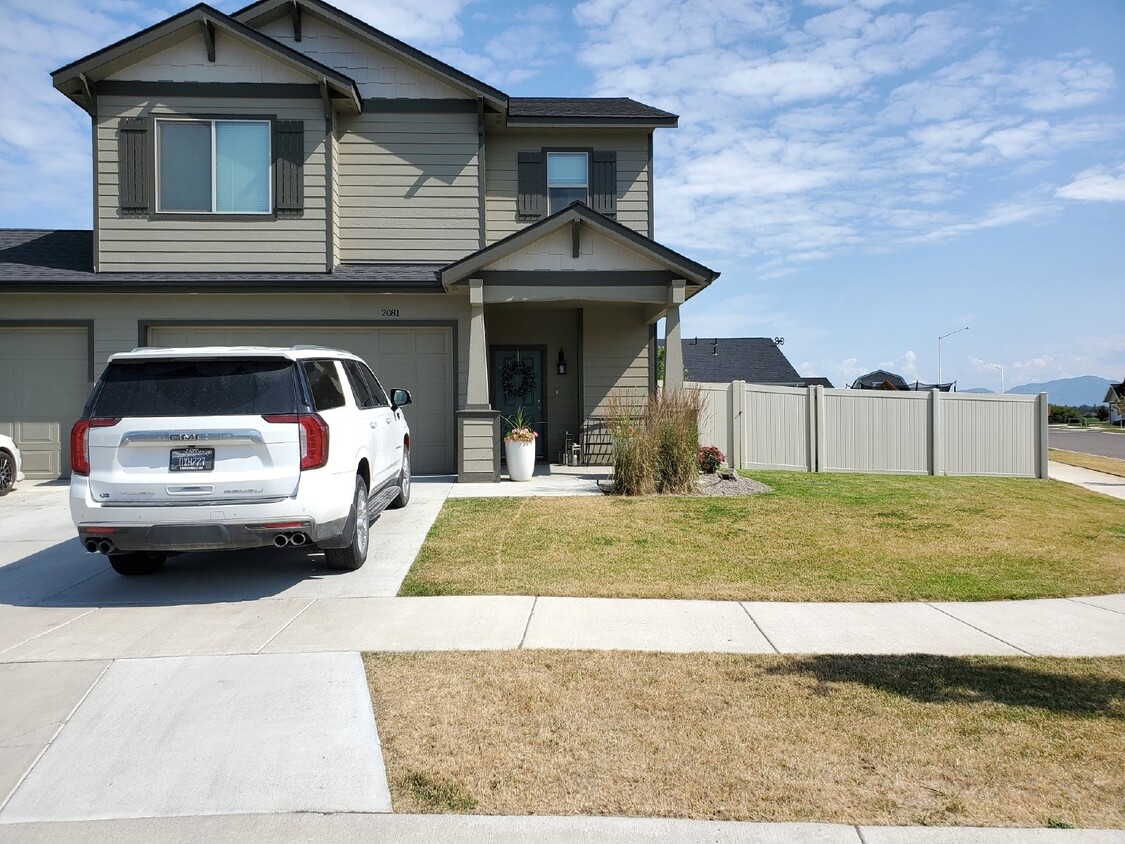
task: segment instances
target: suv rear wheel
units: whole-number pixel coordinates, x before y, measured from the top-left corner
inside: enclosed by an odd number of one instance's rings
[[[348,519],[353,524],[351,542],[344,548],[335,549],[331,548],[325,549],[326,562],[330,568],[337,570],[358,570],[366,560],[368,552],[370,523],[368,517],[368,501],[366,484],[361,476],[356,477],[356,488],[352,511]]]
[[[166,555],[161,553],[152,553],[141,552],[114,553],[109,555],[109,563],[118,574],[125,576],[150,575],[161,570],[166,560]]]
[[[0,497],[9,493],[13,487],[15,482],[15,462],[13,457],[6,451],[0,450]]]

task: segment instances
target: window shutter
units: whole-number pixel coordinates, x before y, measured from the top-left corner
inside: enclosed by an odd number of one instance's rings
[[[545,215],[547,186],[546,157],[543,152],[518,152],[518,217],[526,219],[539,219]]]
[[[275,206],[278,211],[303,211],[303,199],[304,121],[280,121],[275,121],[274,136]]]
[[[591,207],[596,211],[606,216],[616,217],[617,185],[616,151],[594,151],[592,156],[590,180],[591,188]]]
[[[118,135],[119,206],[122,213],[127,214],[147,213],[149,209],[149,186],[151,179],[149,120],[145,118],[124,118],[119,121]]]

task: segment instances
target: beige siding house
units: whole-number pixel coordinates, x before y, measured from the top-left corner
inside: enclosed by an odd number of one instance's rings
[[[453,474],[466,481],[500,480],[502,420],[522,408],[540,430],[540,459],[555,462],[569,437],[592,463],[609,460],[601,417],[613,392],[640,398],[655,388],[655,326],[663,318],[670,349],[679,350],[679,307],[718,274],[652,240],[652,134],[676,126],[676,116],[628,99],[516,99],[456,70],[319,0],[263,0],[229,16],[201,4],[54,72],[53,85],[91,116],[93,163],[93,231],[0,231],[0,371],[14,374],[0,387],[0,432],[15,436],[32,478],[68,474],[67,435],[108,355],[137,346],[321,344],[347,348],[365,357],[386,385],[410,389],[414,472]]]

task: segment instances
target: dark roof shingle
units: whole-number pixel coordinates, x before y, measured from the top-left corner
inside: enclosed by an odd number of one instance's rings
[[[509,118],[612,119],[646,121],[677,121],[678,115],[641,103],[630,98],[553,98],[509,97]]]
[[[436,273],[443,265],[434,263],[349,264],[338,266],[333,273],[313,272],[93,272],[92,232],[88,230],[48,230],[0,229],[0,289],[11,291],[51,287],[71,290],[90,289],[154,289],[167,290],[181,287],[192,292],[212,291],[235,283],[247,288],[303,290],[408,288],[412,290],[442,292]]]
[[[684,364],[689,382],[724,383],[740,380],[750,383],[800,385],[806,383],[771,338],[695,338],[682,341]]]

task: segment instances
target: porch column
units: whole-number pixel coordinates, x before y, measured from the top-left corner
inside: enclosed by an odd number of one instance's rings
[[[469,279],[470,308],[468,374],[465,407],[457,411],[458,482],[498,482],[500,478],[500,413],[490,408],[488,382],[488,360],[483,293],[483,279]]]
[[[473,278],[468,280],[471,310],[469,340],[468,379],[467,387],[466,409],[486,409],[490,407],[488,385],[488,361],[483,292],[483,279]]]
[[[680,315],[679,310],[685,299],[685,280],[677,279],[672,282],[670,293],[670,302],[666,313],[665,336],[665,368],[664,387],[665,391],[683,388],[683,357],[681,341]]]

